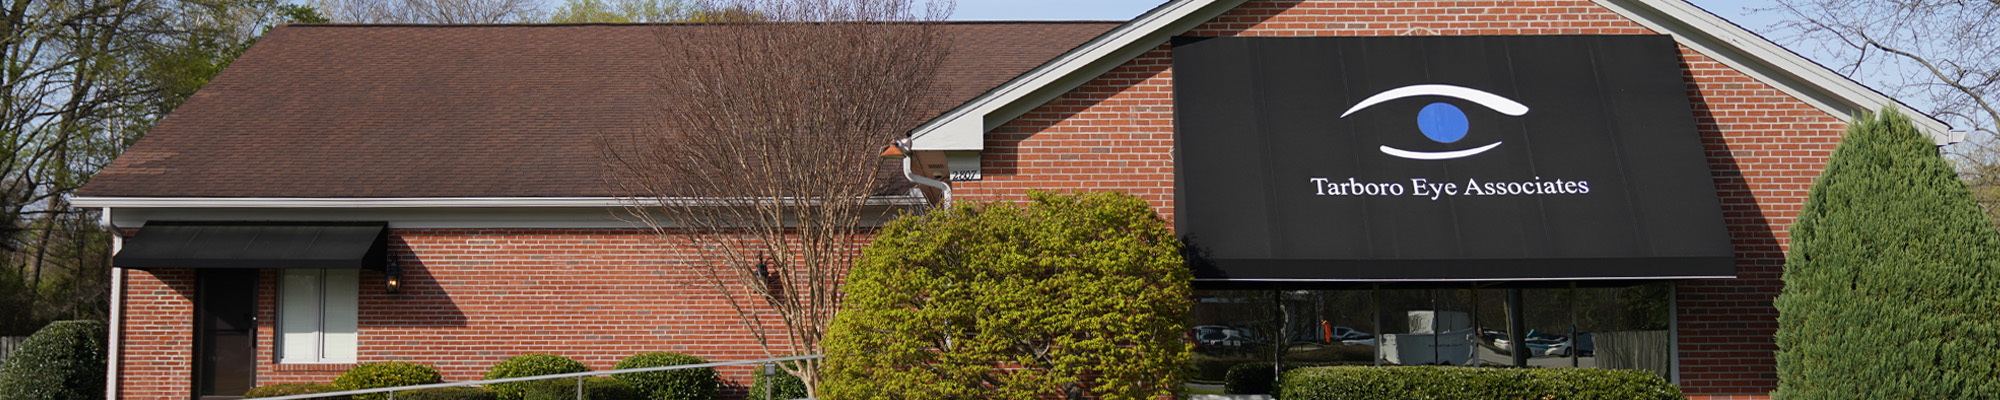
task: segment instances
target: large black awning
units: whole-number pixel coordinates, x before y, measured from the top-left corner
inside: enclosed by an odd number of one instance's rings
[[[1179,38],[1173,47],[1176,122],[1177,230],[1187,244],[1198,282],[1371,282],[1550,281],[1727,278],[1736,276],[1735,250],[1725,227],[1714,176],[1736,174],[1703,143],[1673,38],[1662,35],[1309,38]]]
[[[125,241],[123,248],[114,258],[114,267],[144,269],[156,268],[238,268],[251,269],[274,268],[384,269],[387,261],[387,222],[208,222],[154,221],[147,224],[133,237]]]

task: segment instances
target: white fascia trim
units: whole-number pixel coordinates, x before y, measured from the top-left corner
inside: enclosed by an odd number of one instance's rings
[[[983,151],[985,133],[1076,87],[1157,47],[1171,38],[1240,5],[1246,0],[1174,0],[1106,33],[927,122],[911,132],[912,151]]]
[[[1765,38],[1683,0],[1592,0],[1598,4],[1655,31],[1672,35],[1677,41],[1734,69],[1768,84],[1846,122],[1852,122],[1855,112],[1872,112],[1886,106],[1894,105],[1908,111],[1914,122],[1940,145],[1954,143],[1964,139],[1952,133],[1948,124],[1795,53]]]
[[[185,197],[86,197],[73,197],[70,202],[74,207],[93,208],[101,207],[118,208],[520,208],[558,207],[581,208],[599,208],[622,207],[631,204],[630,199],[611,197],[501,197],[479,198],[207,198]],[[927,204],[924,198],[907,196],[881,196],[869,199],[868,205],[891,206],[918,206]],[[657,200],[674,205],[709,205],[718,206],[740,204],[746,199],[686,198]],[[644,199],[640,201],[651,206],[656,200]]]

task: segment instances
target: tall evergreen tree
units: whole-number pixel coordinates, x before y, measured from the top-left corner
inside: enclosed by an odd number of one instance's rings
[[[1780,324],[1776,338],[1779,386],[1773,396],[1784,399],[2000,399],[2000,235],[1951,166],[1905,116],[1892,109],[1854,122],[1811,191],[1800,216],[1790,231],[1791,247],[1783,277],[1785,288],[1776,301]]]

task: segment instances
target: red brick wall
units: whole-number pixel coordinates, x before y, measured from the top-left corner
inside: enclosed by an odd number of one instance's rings
[[[1683,282],[1678,289],[1682,387],[1690,394],[1765,395],[1775,386],[1772,336],[1777,322],[1772,300],[1779,293],[1785,231],[1844,126],[1839,120],[1683,46],[1684,74],[1732,236],[1738,249],[1740,279]],[[983,181],[955,183],[955,196],[971,201],[1020,200],[1024,189],[1125,191],[1146,198],[1170,219],[1174,214],[1172,141],[1173,123],[1171,47],[1163,45],[1000,127],[987,137]],[[1285,0],[1250,2],[1187,33],[1192,36],[1297,36],[1651,34],[1656,33],[1590,1],[1521,1],[1409,2]]]
[[[194,274],[187,270],[165,270],[150,272],[133,270],[128,272],[124,290],[125,297],[123,330],[124,351],[121,357],[122,396],[135,399],[186,399],[191,386],[193,337],[192,320],[195,281]]]
[[[486,368],[508,357],[531,352],[553,353],[578,359],[596,370],[610,369],[621,358],[640,352],[665,351],[693,354],[714,361],[768,358],[721,297],[695,269],[696,252],[678,247],[663,248],[652,234],[635,230],[481,229],[398,230],[393,231],[391,249],[405,270],[405,283],[400,294],[386,294],[382,273],[364,270],[360,284],[359,362],[410,361],[433,365],[449,381],[480,380]],[[123,394],[126,399],[185,399],[189,391],[193,274],[186,270],[163,270],[152,273],[133,271],[126,302],[127,330]],[[260,290],[258,384],[332,381],[346,366],[279,365],[274,363],[275,272],[266,270]],[[720,370],[732,385],[749,386],[749,366]]]
[[[380,274],[363,274],[361,361],[406,360],[436,365],[449,381],[478,379],[485,367],[516,353],[551,352],[577,358],[597,369],[607,369],[621,357],[642,351],[677,351],[714,359],[744,359],[764,356],[719,297],[685,267],[694,254],[656,252],[649,237],[641,232],[610,230],[397,230],[395,248],[409,275],[403,295],[383,294]],[[1842,128],[1839,120],[1683,47],[1684,73],[1731,231],[1738,246],[1740,279],[1685,282],[1678,288],[1681,372],[1683,389],[1695,395],[1762,395],[1775,385],[1770,337],[1775,328],[1775,298],[1788,225]],[[1144,196],[1170,218],[1173,214],[1171,48],[1162,46],[1004,126],[988,137],[984,181],[958,183],[956,195],[969,200],[1020,200],[1025,189],[1118,190]],[[1205,36],[1479,35],[1499,34],[1643,34],[1652,32],[1588,1],[1475,2],[1287,1],[1254,1],[1190,33]],[[189,385],[192,274],[185,271],[133,272],[127,286],[124,396],[134,399],[184,399]],[[267,274],[262,309],[260,384],[330,380],[336,371],[298,371],[271,365],[272,285]],[[746,384],[744,368],[724,371],[739,384]]]

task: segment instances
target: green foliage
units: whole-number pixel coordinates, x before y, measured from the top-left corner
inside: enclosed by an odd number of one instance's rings
[[[1209,383],[1223,383],[1233,367],[1248,363],[1258,363],[1268,370],[1270,365],[1268,351],[1230,355],[1214,355],[1199,353],[1190,353],[1186,364],[1185,371],[1188,380]],[[1287,352],[1285,356],[1285,365],[1289,368],[1308,366],[1360,365],[1373,365],[1374,351],[1372,347],[1355,345],[1333,345],[1313,350]],[[1265,372],[1265,381],[1272,381],[1276,376]],[[1268,382],[1263,387],[1269,388]]]
[[[1229,367],[1223,379],[1225,394],[1271,394],[1278,375],[1271,362],[1253,362],[1239,363]],[[1296,362],[1288,361],[1281,366],[1286,371],[1301,368],[1339,366],[1373,366],[1373,360],[1365,361]]]
[[[310,5],[288,4],[277,4],[275,13],[283,23],[310,23],[321,24],[331,22],[318,9]]]
[[[1780,382],[1774,397],[1787,399],[2000,398],[2000,321],[2000,256],[2000,235],[1951,167],[1909,119],[1893,110],[1857,119],[1833,154],[1790,231],[1791,247],[1783,273],[1784,289],[1775,302],[1779,313],[1777,371]]]
[[[1221,382],[1225,377],[1229,369],[1238,364],[1256,362],[1259,358],[1248,356],[1215,356],[1198,353],[1191,353],[1186,364],[1185,376],[1189,381],[1210,382]]]
[[[829,357],[817,395],[832,399],[895,398],[1024,398],[1052,394],[1077,394],[1106,399],[1141,399],[1173,394],[1181,385],[1188,346],[1181,341],[1190,304],[1190,272],[1183,264],[1179,242],[1144,199],[1110,192],[1067,196],[1031,191],[1029,204],[994,203],[977,206],[966,204],[897,220],[886,227],[849,274],[847,308],[836,319],[825,342]]]
[[[683,0],[566,0],[551,14],[549,23],[631,23],[654,22],[682,22],[694,19],[699,9],[697,4]]]
[[[1327,367],[1294,369],[1284,373],[1277,398],[1289,400],[1406,399],[1451,400],[1538,399],[1583,400],[1676,400],[1685,398],[1678,387],[1647,371],[1582,369],[1516,369],[1425,366],[1402,367]]]
[[[593,377],[582,380],[582,387],[585,400],[659,400],[659,398],[646,396],[641,391],[625,381],[611,378]],[[534,381],[525,383],[525,400],[576,400],[577,383],[574,378]],[[705,396],[702,400],[709,399]]]
[[[363,363],[355,366],[334,379],[333,385],[342,390],[355,390],[439,383],[443,382],[440,374],[431,367],[421,364],[405,362],[381,362],[379,363]],[[388,394],[375,393],[353,396],[357,400],[385,400]]]
[[[343,390],[332,385],[316,383],[286,383],[255,387],[245,392],[243,398],[258,398],[334,392]],[[320,398],[326,400],[350,400],[350,396]]]
[[[1290,351],[1284,356],[1286,363],[1299,362],[1368,362],[1372,364],[1377,352],[1373,346],[1357,345],[1337,345],[1327,345],[1317,349],[1298,351]]]
[[[106,373],[106,324],[100,321],[63,321],[50,324],[26,339],[0,367],[0,399],[13,400],[50,400],[103,399]]]
[[[207,1],[125,1],[110,3],[63,1],[27,1],[0,10],[0,48],[0,79],[8,87],[0,110],[0,128],[0,166],[0,244],[0,301],[10,312],[0,312],[0,336],[26,335],[53,321],[68,319],[106,319],[111,234],[97,223],[99,210],[70,207],[71,194],[128,146],[215,77],[276,21],[275,10],[286,7],[275,0],[215,0]]]
[[[705,400],[715,396],[718,384],[718,376],[714,368],[696,368],[688,369],[624,374],[613,376],[624,381],[652,400]],[[691,355],[664,352],[639,353],[626,358],[615,365],[614,369],[631,369],[707,363],[704,359]]]
[[[531,353],[512,357],[490,367],[484,377],[486,380],[544,375],[583,372],[589,370],[588,366],[573,359],[557,355],[541,353]],[[518,382],[487,385],[498,394],[500,400],[522,400],[533,382]]]
[[[747,400],[786,400],[807,398],[809,394],[803,381],[796,376],[783,372],[779,372],[774,375],[765,375],[760,372],[756,376],[753,384],[748,393]],[[770,394],[767,398],[767,389]]]
[[[497,400],[497,394],[489,389],[478,387],[446,387],[395,392],[396,400]]]

